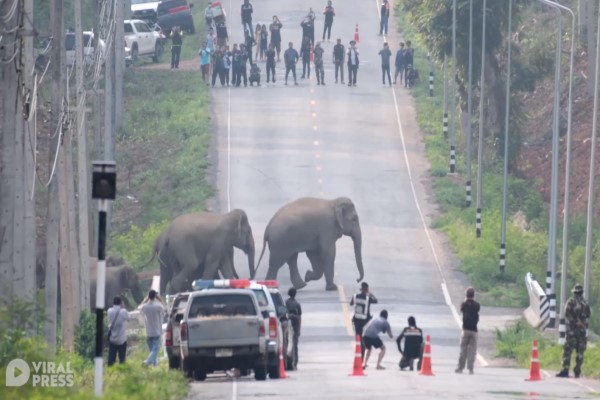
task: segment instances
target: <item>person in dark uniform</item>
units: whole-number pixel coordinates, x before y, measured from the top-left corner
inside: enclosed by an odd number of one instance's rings
[[[249,0],[244,0],[244,2],[241,6],[241,18],[244,31],[249,31],[251,36],[252,34],[252,18],[253,8],[252,4],[250,4]]]
[[[388,23],[390,14],[390,10],[388,0],[383,0],[383,2],[380,9],[380,30],[379,35],[387,35],[388,31]]]
[[[294,85],[298,85],[296,77],[296,64],[299,59],[299,55],[297,51],[293,47],[293,43],[289,41],[289,47],[284,53],[284,60],[286,68],[285,77],[285,85],[287,85],[288,76],[291,71],[294,79]]]
[[[407,41],[406,42],[406,48],[404,52],[404,66],[405,70],[404,77],[404,87],[407,88],[409,87],[409,82],[408,75],[411,69],[415,68],[414,67],[413,62],[414,64],[414,50],[411,46],[411,41],[409,40]]]
[[[302,58],[302,62],[303,66],[301,79],[306,79],[304,78],[310,79],[310,66],[311,50],[312,44],[309,39],[305,37],[300,50],[300,57]]]
[[[271,33],[270,37],[271,43],[274,47],[276,51],[277,55],[277,61],[280,61],[281,43],[281,29],[283,25],[279,20],[277,16],[273,16],[273,21],[269,28]]]
[[[246,30],[245,37],[245,49],[248,55],[248,58],[251,63],[252,60],[252,47],[256,45],[256,42],[254,38],[250,32]]]
[[[457,368],[454,372],[461,373],[465,367],[465,362],[470,374],[474,374],[474,362],[477,352],[477,347],[478,331],[477,327],[479,319],[480,304],[475,299],[475,292],[474,288],[470,287],[466,290],[466,299],[461,305],[460,309],[462,313],[463,317],[462,331],[460,343],[460,354]]]
[[[301,44],[302,42],[303,44],[307,37],[311,42],[312,44],[312,39],[314,36],[314,23],[313,19],[310,18],[310,16],[306,16],[301,23],[302,31],[302,39]]]
[[[291,365],[294,371],[297,369],[298,357],[298,343],[301,332],[302,311],[300,303],[295,299],[296,295],[296,289],[292,287],[288,291],[288,295],[289,297],[286,301],[286,307],[291,321],[292,327],[294,331],[293,338],[293,349]]]
[[[217,21],[215,25],[216,29],[217,43],[218,46],[223,46],[227,44],[228,38],[228,34],[226,25],[225,21]]]
[[[326,33],[327,31],[327,39],[329,42],[331,35],[331,30],[333,22],[335,15],[335,11],[333,6],[332,5],[332,1],[328,1],[323,13],[325,16],[323,35],[323,40],[325,40]]]
[[[238,58],[238,67],[237,82],[235,82],[236,87],[239,87],[243,77],[244,86],[247,87],[247,65],[249,58],[248,53],[244,44],[240,44],[240,52]]]
[[[568,377],[572,353],[574,349],[576,352],[576,361],[574,369],[574,374],[575,378],[579,378],[581,374],[581,369],[587,344],[587,338],[586,331],[591,312],[590,306],[583,296],[583,286],[577,283],[572,290],[574,296],[567,301],[565,305],[566,335],[566,339],[563,350],[563,359],[562,363],[563,369],[555,376],[560,377]]]
[[[341,43],[341,39],[337,38],[337,43],[333,49],[333,60],[335,67],[335,83],[338,83],[338,70],[340,75],[341,80],[341,84],[344,84],[344,66],[345,48],[343,44]]]
[[[271,75],[272,77],[272,82],[275,83],[275,76],[276,56],[276,52],[273,44],[270,44],[269,48],[266,53],[266,59],[267,57],[266,65],[267,83],[269,83]]]
[[[223,57],[223,49],[219,47],[213,52],[211,59],[212,63],[212,87],[215,86],[217,75],[219,78],[222,86],[225,86],[223,68],[224,70]]]
[[[232,71],[231,84],[234,87],[237,83],[239,72],[239,59],[240,51],[237,44],[233,44],[233,47],[231,53],[231,73]]]
[[[400,362],[400,369],[403,370],[408,367],[412,372],[413,368],[414,360],[418,360],[417,370],[420,370],[423,341],[423,334],[421,329],[417,327],[415,318],[411,315],[408,319],[408,326],[403,329],[403,330],[396,340],[399,352],[403,355]],[[402,340],[404,340],[404,346],[402,349]]]
[[[350,306],[354,306],[354,315],[352,320],[355,332],[355,335],[359,336],[361,340],[361,350],[362,358],[364,359],[365,348],[362,337],[364,328],[368,322],[372,319],[370,312],[370,305],[379,303],[378,302],[377,298],[370,292],[368,283],[362,281],[360,292],[354,295],[350,302]]]
[[[389,85],[390,86],[392,85],[391,81],[390,68],[390,59],[392,54],[390,50],[387,42],[385,42],[383,49],[378,52],[381,58],[382,75],[383,85],[385,85],[385,80],[386,74],[388,79]]]
[[[314,60],[315,74],[317,78],[317,85],[325,85],[324,78],[324,74],[323,55],[324,51],[319,42],[317,42],[313,52],[314,56]]]
[[[182,44],[183,34],[180,29],[179,26],[175,26],[172,30],[170,35],[172,43],[171,52],[171,69],[179,69],[179,63]]]

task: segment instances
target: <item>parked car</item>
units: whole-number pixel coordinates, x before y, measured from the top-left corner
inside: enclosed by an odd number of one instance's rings
[[[84,64],[87,65],[94,63],[96,55],[96,50],[94,40],[94,33],[90,31],[83,31],[83,54]],[[76,36],[74,32],[69,32],[65,34],[66,64],[69,68],[75,64],[76,56]],[[100,50],[101,57],[105,54],[106,48],[105,42],[101,39],[98,39],[98,46]]]
[[[195,34],[195,29],[193,17],[191,11],[193,4],[189,4],[187,0],[167,0],[160,2],[157,8],[157,22],[162,28],[164,32],[168,34],[174,26],[179,26],[182,30],[191,34]]]
[[[131,0],[131,6],[132,18],[142,20],[147,22],[151,24],[156,22],[157,16],[157,8],[160,2],[156,0]]]
[[[164,50],[164,42],[160,32],[150,28],[150,26],[141,20],[124,20],[124,35],[127,47],[131,48],[131,55],[132,63],[135,63],[140,56],[150,56],[155,63],[159,62]]]
[[[181,323],[181,364],[183,373],[200,381],[205,380],[208,373],[233,369],[245,371],[253,368],[255,380],[265,380],[267,371],[266,367],[267,355],[264,339],[265,329],[263,322],[265,317],[261,311],[256,297],[251,289],[219,289],[214,288],[190,292]]]

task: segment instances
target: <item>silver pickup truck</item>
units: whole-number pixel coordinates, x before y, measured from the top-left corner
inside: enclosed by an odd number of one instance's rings
[[[267,351],[265,341],[265,328],[264,319],[253,291],[249,289],[208,289],[190,293],[180,327],[181,368],[185,374],[201,381],[206,379],[206,375],[215,371],[225,371],[234,368],[244,371],[254,369],[255,380],[265,380],[267,372]]]

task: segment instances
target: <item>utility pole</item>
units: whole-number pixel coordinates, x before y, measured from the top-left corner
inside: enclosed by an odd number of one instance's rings
[[[58,194],[58,183],[55,175],[51,175],[48,188],[48,204],[46,242],[45,295],[45,338],[51,350],[55,350],[57,338],[56,336],[58,288],[58,264],[60,212]],[[63,37],[63,1],[51,2],[52,42],[51,56],[52,84],[51,127],[54,134],[51,138],[49,156],[50,174],[55,174],[54,168],[56,152],[60,151],[59,147],[62,133],[64,82],[65,54]]]
[[[105,87],[104,91],[105,101],[104,128],[104,160],[115,161],[115,137],[116,123],[115,116],[116,112],[115,95],[116,91],[115,78],[116,73],[115,66],[115,50],[116,40],[113,34],[112,38],[107,38],[108,46],[105,62]],[[106,231],[108,237],[111,225],[112,208],[110,202],[107,207],[107,224]],[[110,14],[114,22],[116,18],[116,4],[120,0],[109,0],[112,5]],[[123,41],[118,45],[123,46]]]
[[[456,161],[456,154],[455,156],[456,148],[455,144],[456,142],[456,31],[457,17],[456,12],[457,4],[456,0],[453,0],[452,11],[452,70],[451,74],[452,84],[451,106],[450,149],[450,173],[455,173]]]
[[[115,37],[114,41],[115,45],[115,52],[114,50],[115,60],[114,64],[115,72],[114,78],[115,86],[115,130],[117,131],[121,129],[123,125],[123,79],[125,59],[124,58],[124,13],[125,1],[120,0],[116,0],[115,25]],[[113,157],[111,160],[114,160],[114,152]]]
[[[487,5],[487,0],[483,0],[482,33],[481,67],[480,76],[480,88],[479,111],[479,126],[478,147],[477,194],[476,227],[476,237],[480,239],[482,228],[482,197],[483,175],[483,154],[485,113],[484,106],[485,87],[486,49],[486,27]]]
[[[466,199],[466,206],[470,208],[472,199],[471,193],[472,189],[471,183],[472,179],[472,82],[473,46],[473,0],[469,0],[469,42],[468,49],[469,47],[468,64],[468,89],[467,112],[467,158],[466,156],[467,177],[465,187]]]
[[[78,159],[77,163],[78,169],[77,175],[78,185],[77,184],[78,214],[79,262],[78,261],[79,269],[79,298],[78,302],[81,306],[79,311],[86,308],[89,303],[90,269],[90,263],[88,213],[88,201],[89,193],[88,189],[89,181],[88,182],[89,168],[87,142],[87,132],[85,119],[86,113],[86,92],[84,88],[83,63],[83,44],[79,39],[76,43],[76,97],[77,111],[76,126]],[[75,0],[74,4],[75,18],[75,27],[78,37],[82,37],[81,4],[81,0]],[[94,36],[100,35],[96,31]],[[78,319],[80,312],[75,316]]]

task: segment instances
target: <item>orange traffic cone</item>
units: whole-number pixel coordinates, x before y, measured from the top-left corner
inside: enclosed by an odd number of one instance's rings
[[[357,335],[356,338],[355,355],[352,373],[348,375],[351,376],[366,376],[366,375],[363,370],[362,359],[362,355],[361,340],[359,335]]]
[[[537,381],[542,380],[540,373],[540,368],[538,350],[538,343],[535,338],[533,341],[532,353],[531,357],[530,370],[530,377],[525,381]]]
[[[285,371],[285,367],[283,353],[282,349],[280,349],[279,354],[279,378],[281,379],[288,378],[288,377]]]
[[[360,42],[359,37],[359,28],[357,23],[356,26],[354,36],[354,40],[357,44],[358,43]]]
[[[433,371],[432,373],[431,354],[430,337],[429,334],[426,338],[426,341],[423,353],[423,360],[421,369],[419,373],[421,375],[434,376]]]

